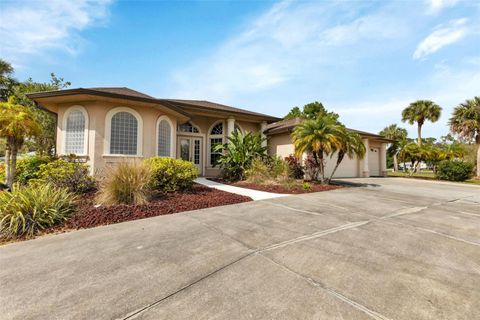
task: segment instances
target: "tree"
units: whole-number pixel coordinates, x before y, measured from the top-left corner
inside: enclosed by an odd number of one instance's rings
[[[303,110],[302,110],[297,106],[291,109],[291,111],[283,119],[291,119],[299,117],[305,119],[311,119],[309,120],[315,119],[322,115],[327,114],[333,118],[338,119],[339,115],[333,112],[328,112],[322,103],[316,101],[311,103],[304,105]]]
[[[458,135],[462,138],[475,142],[477,146],[476,169],[476,176],[480,178],[480,97],[477,96],[470,100],[467,100],[459,105],[455,108],[449,121],[450,129],[453,133]]]
[[[5,102],[9,99],[8,98],[12,93],[12,89],[14,85],[18,84],[18,83],[12,76],[14,70],[10,63],[2,59],[0,59],[0,102]]]
[[[345,128],[343,130],[341,137],[341,144],[340,148],[333,150],[337,151],[337,160],[334,168],[328,180],[330,183],[338,167],[346,155],[351,159],[356,156],[360,159],[365,156],[366,149],[364,144],[360,135]]]
[[[315,119],[309,119],[304,121],[295,128],[292,134],[292,137],[295,148],[295,155],[300,159],[305,152],[312,154],[316,166],[318,166],[320,170],[320,181],[322,185],[328,183],[328,179],[325,179],[325,168],[324,157],[331,155],[334,151],[342,148],[342,137],[344,130],[344,126],[339,123],[336,117],[328,113],[319,116]],[[315,179],[318,177],[312,177]]]
[[[408,133],[406,129],[398,127],[396,124],[391,124],[383,129],[379,134],[387,138],[387,139],[396,140],[392,143],[391,143],[388,149],[388,153],[392,155],[394,164],[394,172],[398,171],[398,155],[401,150],[401,144],[400,142],[406,139],[408,135]]]
[[[37,122],[41,124],[43,134],[35,137],[27,142],[27,146],[30,150],[34,150],[38,155],[50,155],[54,154],[56,134],[56,116],[48,112],[41,109],[35,105],[33,101],[28,98],[26,94],[34,92],[54,91],[68,87],[71,83],[66,81],[62,78],[58,77],[52,72],[50,82],[45,83],[35,82],[30,78],[23,82],[19,83],[13,87],[12,98],[13,103],[30,107],[32,110]]]
[[[435,122],[440,118],[442,108],[438,105],[431,101],[427,100],[419,100],[412,103],[406,108],[402,112],[402,121],[407,122],[412,125],[416,123],[418,132],[418,145],[422,145],[421,130],[426,120],[433,122]]]
[[[38,136],[41,131],[41,126],[36,120],[34,115],[30,108],[25,106],[12,103],[11,100],[8,102],[0,103],[0,137],[5,138],[6,142],[5,168],[6,174],[6,185],[12,188],[14,178],[16,169],[16,163],[18,151],[22,146],[27,138]]]

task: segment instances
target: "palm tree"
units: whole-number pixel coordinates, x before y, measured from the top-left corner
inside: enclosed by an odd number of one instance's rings
[[[390,144],[389,151],[391,155],[393,153],[394,171],[398,171],[398,155],[401,149],[401,145],[400,142],[406,139],[408,135],[407,130],[399,127],[395,124],[391,124],[383,129],[379,134],[387,138],[396,141]]]
[[[336,164],[328,180],[330,183],[338,167],[346,155],[351,159],[356,156],[360,159],[364,157],[366,150],[365,146],[360,135],[345,128],[344,127],[344,131],[341,137],[341,147],[337,149],[337,159]]]
[[[16,84],[17,84],[17,82],[12,76],[14,70],[10,63],[2,59],[0,59],[0,101],[7,101],[8,97],[12,94],[12,86]]]
[[[292,134],[292,137],[295,148],[295,155],[300,159],[305,152],[312,154],[315,164],[320,170],[320,180],[321,184],[325,184],[329,182],[325,177],[325,168],[324,157],[329,155],[335,150],[341,149],[342,145],[342,135],[344,128],[333,116],[326,114],[321,114],[317,119],[306,120],[295,128]]]
[[[35,119],[33,112],[28,108],[24,106],[14,104],[10,102],[0,103],[0,138],[6,138],[5,168],[6,174],[6,185],[11,188],[12,187],[16,169],[16,163],[18,151],[22,146],[26,139],[30,137],[37,136],[41,130],[41,126]]]
[[[418,138],[418,145],[422,145],[421,134],[421,129],[427,119],[432,122],[436,122],[440,117],[442,109],[440,106],[431,101],[427,100],[419,100],[412,103],[406,108],[402,112],[402,121],[407,122],[412,125],[417,122]]]
[[[449,121],[451,131],[456,134],[465,139],[474,140],[477,146],[476,172],[476,176],[480,178],[480,97],[477,96],[472,99],[466,101],[455,108]]]

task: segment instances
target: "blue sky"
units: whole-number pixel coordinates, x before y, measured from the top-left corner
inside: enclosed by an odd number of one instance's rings
[[[440,136],[449,132],[446,123],[454,106],[480,93],[480,2],[452,0],[386,1],[117,1],[110,0],[92,1],[10,1],[0,0],[0,19],[9,23],[0,23],[0,56],[15,65],[17,79],[33,78],[38,81],[47,81],[51,71],[71,82],[73,87],[125,86],[159,97],[210,100],[278,116],[284,116],[291,107],[317,100],[340,115],[340,119],[349,127],[376,132],[391,123],[400,123],[402,109],[416,99],[431,99],[444,107],[443,115],[438,123],[425,125],[424,136]],[[403,123],[413,138],[416,134],[415,128]]]

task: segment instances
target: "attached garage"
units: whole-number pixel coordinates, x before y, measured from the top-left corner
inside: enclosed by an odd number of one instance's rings
[[[386,145],[392,141],[379,135],[352,129],[348,129],[359,134],[362,138],[367,152],[363,159],[345,157],[339,166],[333,177],[337,178],[364,177],[375,176],[386,176]],[[285,120],[270,124],[264,132],[268,139],[268,146],[269,154],[284,158],[294,153],[294,146],[291,137],[291,133],[296,125],[300,124],[302,120],[296,117],[295,119]],[[328,156],[326,164],[326,175],[329,176],[335,167],[336,154],[330,159]]]

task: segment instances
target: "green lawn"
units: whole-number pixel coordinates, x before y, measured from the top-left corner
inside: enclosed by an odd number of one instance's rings
[[[397,172],[393,172],[389,171],[388,174],[389,177],[396,177],[415,178],[429,180],[436,180],[435,176],[433,172],[434,171],[430,171],[424,170],[426,171],[422,171],[419,173],[414,173],[413,176],[409,176],[409,174],[401,171]],[[480,185],[480,180],[476,179],[470,179],[459,183],[464,183]]]

